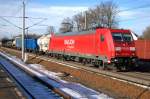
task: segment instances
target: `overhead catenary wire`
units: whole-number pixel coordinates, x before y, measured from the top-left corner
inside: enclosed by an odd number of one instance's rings
[[[16,16],[15,15],[12,15],[12,16],[0,16],[0,19],[4,20],[6,22],[17,28],[22,29],[21,27],[18,26],[12,22],[5,18],[24,18],[19,16],[19,17]],[[27,19],[27,18],[31,18],[31,19],[43,19],[43,20],[47,20],[47,18],[37,17],[36,18],[33,17],[25,17]],[[16,11],[16,13],[13,13],[13,14],[17,14],[18,12],[21,11],[21,9],[23,9],[23,6],[22,5],[18,7],[19,9]],[[29,3],[30,0],[22,0],[22,2],[24,2],[25,4]],[[40,22],[38,22],[33,25],[32,28],[35,25]],[[28,27],[28,28],[30,28]],[[41,22],[41,21],[40,21]],[[6,26],[6,25],[5,25]],[[26,29],[26,28],[25,28]]]
[[[132,21],[137,20],[150,19],[150,16],[140,16],[142,17],[138,17],[127,19],[117,21],[119,22]]]
[[[23,17],[11,16],[0,16],[1,17],[6,18],[4,17],[9,18],[23,18]],[[36,17],[24,17],[26,18],[30,19],[28,18],[33,19],[46,19],[48,18]]]
[[[150,8],[150,4],[144,4],[146,5],[142,5],[131,8],[120,10],[117,12],[119,13],[127,11],[130,11],[139,9],[146,8]]]
[[[120,13],[128,11],[136,10],[146,8],[150,8],[150,4],[144,4],[146,5],[142,5],[130,8],[126,9],[125,9],[118,11]],[[132,21],[136,20],[149,19],[150,17],[150,16],[142,16],[140,17],[136,17],[128,19],[122,20],[117,21],[119,22]]]
[[[0,24],[0,26],[4,26],[4,27],[9,25],[4,24]]]
[[[12,15],[13,16],[15,16],[22,10],[23,6],[21,6],[23,5],[19,6],[17,10],[15,11],[17,12],[13,12]]]
[[[17,28],[22,29],[22,28],[18,26],[6,19],[2,17],[0,17],[0,19],[1,19],[8,23]]]
[[[33,25],[26,27],[26,29],[30,28],[41,23],[46,20],[48,19],[44,19],[40,21],[33,24]]]

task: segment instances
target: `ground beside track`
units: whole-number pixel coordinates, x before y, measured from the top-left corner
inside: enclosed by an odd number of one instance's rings
[[[51,71],[58,72],[65,72],[69,74],[68,76],[63,77],[63,79],[75,82],[78,82],[92,88],[96,90],[101,91],[112,96],[116,98],[121,98],[142,99],[149,99],[150,95],[150,91],[149,89],[145,89],[137,86],[120,81],[116,81],[114,78],[114,80],[103,76],[88,72],[83,70],[79,70],[74,68],[66,67],[62,65],[62,66],[55,63],[54,63],[40,59],[35,56],[36,57],[29,57],[29,59],[28,63],[37,63],[42,65],[47,69]],[[12,50],[4,50],[13,55],[16,55],[17,57],[21,57],[21,54]]]
[[[3,70],[1,64],[0,66],[0,99],[26,99],[18,89],[16,85],[14,83],[12,79],[11,81],[11,79],[5,71]]]

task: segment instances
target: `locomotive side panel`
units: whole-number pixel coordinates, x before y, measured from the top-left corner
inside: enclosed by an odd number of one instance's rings
[[[95,33],[90,33],[88,34],[77,35],[69,36],[71,35],[67,36],[53,36],[51,39],[51,43],[49,49],[49,50],[59,52],[67,53],[77,55],[85,55],[89,56],[96,55],[96,52],[95,47],[96,49],[95,40]]]
[[[101,29],[97,30],[97,37],[96,35],[98,42],[97,44],[98,48],[98,52],[97,50],[98,55],[102,57],[103,59],[104,57],[106,61],[110,61],[111,59],[111,58],[115,57],[114,44],[111,33],[112,32],[108,29]]]

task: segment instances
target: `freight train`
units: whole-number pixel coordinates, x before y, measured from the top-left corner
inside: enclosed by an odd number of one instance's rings
[[[136,65],[135,64],[137,60],[137,54],[135,46],[135,40],[134,42],[133,37],[131,34],[130,30],[120,29],[99,28],[93,30],[78,32],[57,33],[43,36],[35,40],[30,40],[34,42],[29,42],[25,43],[25,48],[34,51],[36,51],[36,53],[41,52],[43,52],[49,55],[49,56],[59,58],[57,59],[70,60],[80,62],[84,64],[92,64],[96,66],[101,66],[105,68],[106,66],[115,67],[120,70],[123,69],[127,69],[131,68]],[[16,46],[17,48],[21,48],[21,43],[20,46],[17,46],[17,37],[16,40]],[[31,46],[26,47],[28,46],[26,45],[37,45],[31,48],[30,49]],[[27,40],[26,38],[25,41]],[[20,40],[19,43],[21,42]]]

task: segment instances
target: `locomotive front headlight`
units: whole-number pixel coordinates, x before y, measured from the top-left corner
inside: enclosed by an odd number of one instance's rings
[[[121,47],[115,47],[115,51],[121,51]]]
[[[130,51],[135,51],[136,50],[135,47],[130,47]]]

